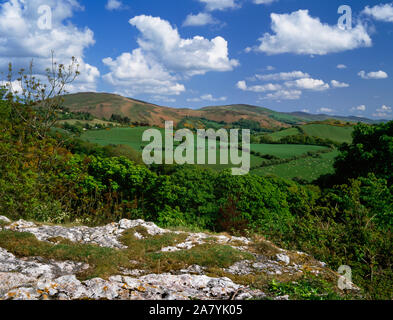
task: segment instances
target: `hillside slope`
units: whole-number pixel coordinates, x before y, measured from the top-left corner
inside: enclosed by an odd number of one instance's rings
[[[340,117],[324,115],[314,115],[300,112],[288,113],[282,113],[261,107],[242,104],[206,107],[198,110],[183,108],[172,108],[158,105],[134,99],[123,97],[119,95],[104,93],[78,93],[64,96],[64,106],[75,112],[87,112],[99,119],[109,119],[113,114],[131,118],[132,122],[146,123],[152,126],[164,127],[165,121],[173,121],[175,125],[186,118],[205,119],[217,122],[224,122],[229,124],[243,120],[251,120],[260,123],[261,128],[270,129],[274,129],[287,128],[293,125],[303,124],[314,121],[322,121],[331,118],[344,121],[374,123],[370,119],[351,117]]]
[[[259,122],[262,128],[273,129],[290,127],[291,123],[299,123],[302,121],[294,116],[286,115],[281,115],[268,109],[253,106],[243,105],[233,105],[227,106],[209,107],[197,110],[184,108],[180,109],[161,106],[117,95],[104,93],[79,93],[64,96],[64,106],[74,112],[87,112],[100,119],[108,119],[114,114],[129,117],[133,122],[146,123],[157,126],[163,127],[165,121],[169,120],[174,121],[175,125],[185,118],[201,118],[218,122],[233,123],[243,119],[247,120],[251,120]]]
[[[311,114],[303,112],[294,112],[290,113],[287,113],[287,114],[295,117],[301,119],[301,120],[306,122],[321,121],[325,121],[331,119],[335,119],[340,121],[349,122],[361,122],[369,124],[374,124],[389,121],[387,120],[374,120],[363,117],[351,116],[339,116],[335,115],[317,114]]]

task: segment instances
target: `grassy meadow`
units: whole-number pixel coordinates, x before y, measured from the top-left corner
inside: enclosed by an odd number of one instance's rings
[[[299,177],[310,182],[321,175],[333,172],[333,163],[334,159],[337,155],[336,151],[328,153],[325,153],[316,158],[310,156],[305,158],[291,161],[287,163],[274,165],[269,166],[252,170],[252,174],[261,175],[271,174],[286,178],[290,178]],[[131,147],[140,152],[149,142],[142,142],[142,136],[145,130],[150,129],[150,127],[132,127],[126,128],[114,128],[102,130],[91,130],[84,132],[81,136],[82,139],[102,146],[111,145],[126,145]],[[281,159],[288,159],[298,156],[303,156],[309,152],[320,152],[328,149],[326,147],[307,145],[266,144],[251,144],[251,151],[258,152],[263,155],[271,155]],[[200,166],[218,171],[239,166],[231,163],[226,165],[216,164],[208,164],[208,157],[209,151],[207,143],[205,151],[206,157],[206,164]],[[252,169],[263,164],[264,158],[251,154],[250,157]],[[217,143],[216,154],[217,163],[220,163],[220,150]],[[288,130],[293,135],[293,130],[298,131],[295,127]],[[163,136],[165,131],[159,128]],[[195,139],[195,155],[197,150]],[[286,130],[277,133],[277,134],[284,133]]]
[[[327,124],[308,124],[300,126],[300,127],[307,135],[324,139],[329,139],[341,143],[351,143],[352,139],[353,126],[338,126]],[[276,142],[285,137],[290,136],[297,135],[301,133],[299,129],[294,127],[268,134],[272,139],[272,140]]]
[[[326,124],[310,124],[302,126],[302,127],[306,134],[313,136],[320,137],[318,138],[328,139],[342,143],[351,143],[352,139],[353,126],[334,126]]]
[[[311,157],[296,160],[289,163],[282,164],[256,169],[252,171],[253,174],[260,175],[275,175],[284,178],[290,179],[297,178],[301,178],[309,182],[313,181],[322,175],[332,173],[334,172],[333,167],[334,159],[340,153],[336,150],[331,152],[324,154],[317,158]]]

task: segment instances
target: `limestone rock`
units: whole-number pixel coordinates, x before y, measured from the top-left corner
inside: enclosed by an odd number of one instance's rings
[[[323,272],[327,268],[324,264],[301,252],[291,252],[277,248],[278,254],[274,255],[253,252],[251,239],[226,235],[214,235],[202,233],[188,233],[177,231],[178,234],[186,234],[186,239],[181,243],[163,248],[158,251],[167,252],[189,250],[198,245],[214,243],[226,245],[251,254],[248,260],[238,261],[218,273],[229,277],[209,277],[209,268],[198,265],[191,265],[179,270],[173,270],[169,273],[157,274],[140,269],[141,265],[138,261],[130,262],[131,267],[119,269],[119,274],[115,274],[106,279],[98,278],[82,281],[76,277],[90,266],[80,262],[47,260],[41,257],[19,258],[0,247],[0,299],[34,300],[45,299],[67,300],[82,299],[136,300],[178,300],[199,299],[203,300],[214,299],[258,299],[267,297],[262,290],[254,290],[247,286],[241,285],[228,278],[236,279],[243,276],[262,274],[271,279],[282,276],[286,279],[300,275],[306,270],[317,274]],[[116,249],[126,248],[120,241],[121,235],[127,230],[142,226],[150,236],[154,236],[174,232],[160,228],[153,223],[140,220],[123,220],[103,226],[92,228],[84,226],[72,227],[42,225],[22,220],[12,222],[8,219],[0,216],[0,221],[10,223],[2,228],[18,232],[27,232],[36,236],[39,241],[57,241],[53,239],[66,239],[74,243],[91,244]],[[142,239],[144,234],[136,233],[137,239]],[[284,296],[275,299],[289,299]],[[131,268],[135,263],[135,269]]]
[[[279,261],[283,262],[287,265],[291,264],[290,263],[290,257],[288,255],[284,254],[277,254],[276,256],[278,260]]]
[[[25,259],[20,259],[15,257],[15,256],[4,249],[0,248],[0,272],[15,272],[20,273],[26,276],[37,278],[46,278],[51,279],[58,276],[62,275],[71,274],[75,274],[79,272],[84,269],[88,268],[88,265],[83,263],[70,261],[64,261],[60,262],[51,260],[46,262],[40,261],[44,259],[37,257],[33,257]]]

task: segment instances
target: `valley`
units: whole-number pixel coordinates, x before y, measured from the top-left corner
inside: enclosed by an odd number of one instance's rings
[[[244,105],[239,105],[208,107],[197,110],[187,109],[175,109],[160,106],[137,100],[110,94],[81,93],[64,96],[64,108],[74,113],[88,113],[93,118],[89,121],[85,120],[70,119],[59,121],[59,125],[80,126],[80,139],[87,142],[101,146],[121,145],[130,147],[141,155],[143,149],[148,143],[142,141],[143,132],[150,128],[158,128],[163,131],[164,121],[173,120],[177,129],[186,128],[194,132],[198,129],[229,129],[233,128],[246,129],[251,129],[251,173],[262,176],[271,175],[307,182],[311,182],[323,175],[332,173],[334,160],[338,153],[337,148],[341,143],[351,143],[354,122],[344,121],[333,118],[329,119],[321,115],[319,119],[326,118],[322,121],[315,121],[315,115],[301,114],[301,116],[275,112],[266,108]],[[228,165],[212,164],[206,164],[200,166],[217,171],[227,169],[233,166],[230,162]],[[315,139],[304,143],[300,141],[284,141],[299,136]],[[123,119],[123,116],[128,123],[110,122],[111,119]],[[217,164],[220,159],[219,145],[217,147]],[[206,157],[210,150],[206,149]]]

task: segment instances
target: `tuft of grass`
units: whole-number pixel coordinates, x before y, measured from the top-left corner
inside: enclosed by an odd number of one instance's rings
[[[137,226],[134,228],[126,230],[123,234],[123,239],[125,235],[131,235],[135,233],[136,232],[143,236],[145,238],[151,237],[150,236],[150,235],[145,227],[141,226]]]
[[[272,280],[272,276],[271,276],[266,273],[261,272],[257,272],[252,274],[242,275],[238,275],[227,272],[221,269],[216,267],[212,267],[207,270],[206,275],[213,277],[226,277],[230,279],[235,283],[242,285],[247,286],[254,289],[265,290],[267,285]]]
[[[215,234],[210,230],[204,229],[197,226],[191,225],[189,226],[165,226],[165,227],[167,230],[183,232],[192,233],[200,233],[211,234]]]
[[[128,247],[127,252],[135,257],[144,258],[145,253],[150,253],[162,250],[162,248],[175,245],[185,241],[188,235],[184,233],[179,234],[173,233],[165,233],[161,235],[152,236],[148,234],[147,230],[143,227],[136,227],[128,230],[123,233],[120,239],[121,243]],[[135,236],[135,232],[137,232],[143,236],[143,239],[137,239]]]
[[[153,253],[148,256],[153,260],[164,262],[163,267],[167,265],[174,265],[178,264],[182,267],[189,265],[194,265],[194,264],[207,267],[211,267],[226,268],[241,260],[252,260],[255,258],[252,254],[235,249],[230,246],[217,244],[213,245],[209,244],[205,244],[201,245],[198,245],[189,250],[184,250],[173,252],[167,252]]]
[[[280,253],[280,251],[275,245],[268,241],[260,237],[254,239],[253,243],[250,245],[250,249],[254,252],[265,256],[269,258],[273,257]]]
[[[47,239],[48,242],[55,244],[72,244],[72,242],[68,239],[58,236],[59,237],[52,237]]]

